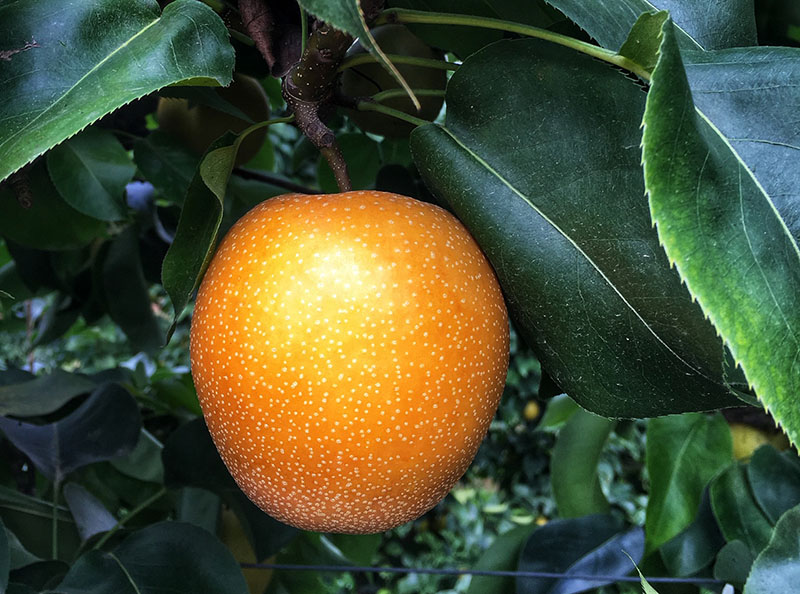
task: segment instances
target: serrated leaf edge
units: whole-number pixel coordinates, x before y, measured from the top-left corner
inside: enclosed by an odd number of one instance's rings
[[[713,326],[717,335],[728,348],[736,366],[740,367],[744,373],[749,389],[754,392],[764,411],[771,415],[778,426],[788,438],[793,447],[798,448],[798,444],[784,428],[782,423],[773,413],[759,395],[759,386],[756,382],[751,381],[746,366],[737,355],[735,345],[724,336],[718,326],[715,315],[704,306],[704,299],[693,291],[690,282],[683,274],[681,264],[671,257],[662,238],[660,228],[651,211],[652,225],[657,231],[659,245],[663,248],[671,267],[675,268],[678,272],[684,285],[694,301],[699,304],[704,316]],[[695,105],[695,113],[702,118],[726,145],[739,163],[739,173],[741,177],[741,169],[745,170],[760,191],[779,221],[782,228],[788,237],[800,262],[800,249],[767,192],[728,140],[706,115]],[[641,161],[645,186],[645,194],[649,203],[651,196],[648,186],[647,164],[644,154],[645,137],[647,128],[643,113],[643,118],[640,127],[643,131],[640,146],[642,150],[642,156]],[[662,55],[660,50],[663,40],[665,27],[673,23],[671,16],[665,21],[661,31],[657,61],[653,73],[657,71]]]
[[[163,10],[160,15],[114,50],[104,57],[101,61],[88,71],[55,101],[19,130],[0,144],[0,148],[19,136],[35,122],[63,99],[81,82],[88,76],[94,72],[105,62],[124,48],[135,39],[160,21],[163,17]],[[75,136],[102,118],[159,89],[197,77],[188,77],[143,93],[132,98],[109,111],[88,122],[71,134],[44,148],[24,163],[15,169],[8,172],[0,181],[2,182],[34,161],[53,148]],[[215,80],[213,77],[199,77]]]

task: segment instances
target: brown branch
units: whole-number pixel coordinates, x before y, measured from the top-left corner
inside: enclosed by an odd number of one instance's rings
[[[282,89],[284,98],[289,108],[295,115],[296,124],[327,160],[335,176],[339,188],[342,192],[351,190],[351,184],[346,164],[333,132],[324,122],[325,116],[332,107],[334,94],[333,90],[339,67],[347,50],[354,41],[353,37],[327,24],[323,23],[310,35],[305,52],[284,78]],[[368,22],[375,18],[383,4],[383,0],[362,0],[362,7]]]

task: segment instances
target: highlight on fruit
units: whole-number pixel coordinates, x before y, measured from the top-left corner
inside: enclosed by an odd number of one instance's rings
[[[206,422],[222,458],[240,487],[260,508],[278,520],[306,530],[352,533],[379,533],[416,518],[438,503],[467,469],[489,427],[504,387],[509,354],[508,315],[494,272],[473,238],[455,217],[439,207],[396,194],[373,191],[358,191],[329,195],[288,194],[264,201],[233,225],[214,256],[199,288],[191,328],[191,369]]]

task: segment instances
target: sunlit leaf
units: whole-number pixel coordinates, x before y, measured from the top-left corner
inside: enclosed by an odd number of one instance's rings
[[[800,438],[800,411],[796,401],[800,372],[800,250],[773,203],[729,141],[702,112],[696,111],[683,65],[671,28],[665,25],[658,64],[653,73],[644,120],[643,151],[644,174],[652,213],[662,244],[689,289],[724,340],[758,396],[796,444]]]
[[[0,7],[0,39],[12,47],[34,46],[0,62],[0,85],[4,90],[4,100],[0,105],[0,121],[4,122],[0,136],[0,181],[49,149],[115,109],[166,85],[191,80],[196,83],[225,85],[230,82],[234,56],[223,21],[205,4],[191,0],[178,0],[167,5],[160,16],[157,2],[150,0],[42,0],[37,2],[7,3]]]

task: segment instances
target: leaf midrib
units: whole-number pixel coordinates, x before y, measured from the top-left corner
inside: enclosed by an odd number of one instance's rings
[[[71,86],[62,95],[19,130],[0,143],[0,150],[21,135],[39,120],[52,110],[60,103],[85,80],[98,70],[137,38],[144,33],[161,20],[161,15],[136,33],[102,59]]]
[[[589,263],[629,310],[663,347],[682,364],[707,380],[715,384],[720,383],[709,377],[701,370],[697,368],[684,359],[665,342],[646,321],[593,260],[570,236],[536,206],[529,198],[469,147],[459,140],[453,132],[445,126],[440,126],[458,146],[494,176],[509,189],[526,203],[540,216],[571,244],[576,251]]]

